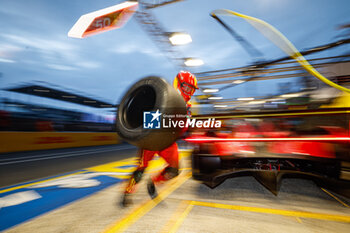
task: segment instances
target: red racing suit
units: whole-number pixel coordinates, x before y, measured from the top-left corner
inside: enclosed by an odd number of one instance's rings
[[[161,157],[166,161],[168,165],[156,176],[152,177],[153,182],[156,184],[165,181],[169,180],[175,177],[179,174],[179,160],[178,147],[175,141],[173,144],[166,148],[162,150],[158,151],[152,151],[144,149],[139,149],[139,164],[137,168],[132,175],[126,188],[125,193],[129,194],[135,192],[136,184],[141,181],[142,176],[144,171],[147,167],[149,162],[153,159],[154,155],[157,154]],[[190,117],[191,114],[189,110],[191,105],[188,101],[186,105],[187,107],[187,113]]]

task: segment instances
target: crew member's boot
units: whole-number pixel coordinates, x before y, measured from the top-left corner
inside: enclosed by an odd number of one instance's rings
[[[149,194],[152,199],[156,198],[158,195],[157,191],[155,187],[155,185],[152,179],[149,179],[147,185],[147,189]]]
[[[124,193],[122,199],[121,203],[120,203],[122,207],[127,207],[131,205],[132,205],[132,200],[131,195],[133,194],[128,193]]]

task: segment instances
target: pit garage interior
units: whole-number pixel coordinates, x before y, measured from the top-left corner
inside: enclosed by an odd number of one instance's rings
[[[180,176],[156,187],[159,195],[154,199],[149,198],[146,187],[148,178],[160,172],[167,165],[163,159],[156,156],[149,165],[133,197],[131,206],[124,207],[120,205],[127,181],[138,164],[138,148],[117,136],[115,127],[107,122],[90,124],[78,129],[75,122],[61,132],[35,132],[3,129],[0,136],[7,149],[0,152],[0,232],[184,232],[350,232],[350,171],[349,122],[350,104],[348,94],[327,85],[315,78],[290,55],[269,60],[246,38],[226,23],[227,19],[215,14],[207,15],[217,22],[217,30],[232,36],[232,43],[238,43],[252,59],[251,65],[214,70],[200,71],[184,63],[188,57],[169,41],[166,27],[157,18],[154,10],[176,4],[181,5],[184,0],[150,1],[137,1],[138,8],[133,17],[159,50],[178,70],[187,69],[197,76],[199,89],[193,101],[192,119],[201,120],[213,118],[222,120],[222,128],[213,130],[192,130],[186,137],[178,140],[180,168]],[[343,24],[342,34],[329,43],[316,45],[300,52],[314,68],[318,70],[334,83],[349,88],[350,77],[349,24]],[[42,98],[43,103],[47,98],[100,109],[118,111],[119,103],[113,103],[59,87],[33,83],[5,89],[9,91]],[[227,93],[248,84],[283,79],[295,79],[300,83],[300,89],[291,88],[292,82],[282,84],[278,95],[260,95],[242,98],[230,98]],[[29,145],[21,150],[16,145],[21,140]],[[5,104],[19,104],[7,98]],[[81,144],[76,138],[82,138],[85,144]],[[51,139],[53,145],[44,147]]]

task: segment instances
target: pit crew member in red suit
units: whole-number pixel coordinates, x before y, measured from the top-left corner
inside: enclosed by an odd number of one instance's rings
[[[152,151],[140,148],[139,153],[140,157],[139,164],[137,168],[133,173],[124,192],[122,202],[122,206],[127,206],[132,203],[131,198],[131,194],[135,192],[136,184],[140,182],[143,174],[148,165],[149,161],[151,161],[155,154],[157,154],[161,157],[167,162],[167,166],[156,176],[152,177],[147,184],[147,188],[148,192],[152,199],[158,196],[155,186],[159,183],[169,180],[178,176],[179,172],[179,160],[178,147],[175,141],[173,144],[166,148],[162,150],[158,151]],[[186,103],[187,107],[187,114],[190,115],[189,109],[191,105],[189,101],[197,88],[197,81],[195,76],[189,72],[185,71],[180,71],[175,78],[173,84],[174,88],[176,88],[184,99]]]

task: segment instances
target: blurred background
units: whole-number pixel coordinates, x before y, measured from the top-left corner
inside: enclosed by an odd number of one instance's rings
[[[279,30],[324,77],[341,86],[350,88],[350,0],[247,0],[243,1],[221,0],[138,0],[139,8],[123,27],[80,39],[69,37],[68,32],[82,15],[124,2],[123,0],[84,1],[0,0],[0,231],[21,232],[111,232],[111,223],[121,231],[136,232],[207,232],[311,232],[345,232],[349,230],[350,166],[349,121],[350,95],[325,84],[309,73],[287,54],[279,36],[264,37],[261,33],[268,33],[267,28],[255,23],[256,28],[240,17],[212,13],[219,9],[227,9],[263,20]],[[138,148],[122,141],[116,134],[116,112],[124,94],[138,80],[150,75],[164,77],[170,84],[180,70],[187,70],[196,75],[199,88],[191,100],[193,118],[199,120],[216,119],[222,121],[221,128],[191,129],[179,143],[180,176],[159,189],[160,197],[153,200],[148,198],[145,183],[135,197],[135,209],[119,208],[125,182],[138,164]],[[144,174],[148,177],[162,170],[166,163],[157,155]],[[244,175],[251,175],[230,180],[225,179]],[[316,181],[294,179],[298,176]]]
[[[328,86],[309,74],[286,54],[243,19],[237,17],[221,16],[217,20],[209,14],[215,9],[229,9],[264,20],[278,29],[290,40],[323,75],[340,85],[347,86],[349,81],[349,45],[350,21],[348,12],[349,2],[345,0],[333,2],[324,0],[296,1],[259,0],[237,1],[222,0],[216,2],[208,0],[168,1],[141,1],[138,11],[124,27],[83,39],[69,38],[67,33],[81,15],[116,4],[123,1],[69,1],[49,2],[41,0],[27,1],[1,1],[0,18],[0,131],[55,132],[115,132],[115,114],[120,99],[127,89],[139,79],[148,75],[161,76],[171,82],[179,70],[188,70],[196,74],[200,87],[193,101],[193,115],[210,115],[214,113],[228,114],[255,111],[305,110],[326,107],[346,107],[348,103],[342,92]],[[185,32],[189,41],[174,42],[169,38]],[[55,142],[56,138],[47,140],[51,143]]]

